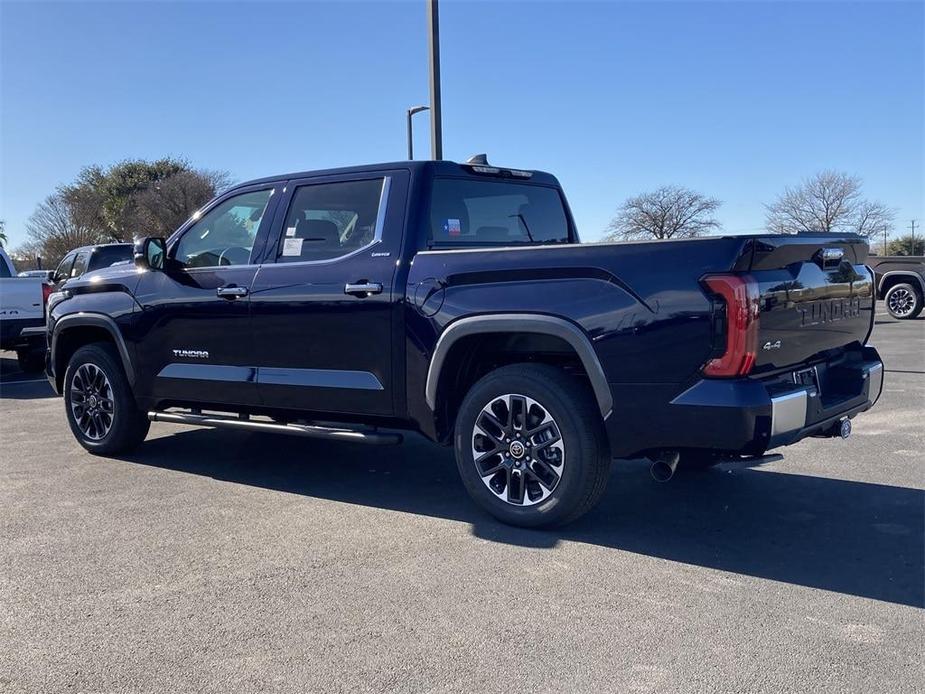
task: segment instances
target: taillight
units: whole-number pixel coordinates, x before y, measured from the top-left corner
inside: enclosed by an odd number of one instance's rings
[[[706,376],[717,377],[731,377],[748,375],[755,363],[757,350],[759,319],[759,297],[758,284],[748,275],[710,275],[703,278],[702,282],[713,293],[724,300],[726,305],[725,352],[719,357],[709,360],[702,370]]]
[[[48,300],[53,291],[53,287],[47,283],[43,283],[42,286],[43,303],[43,307],[47,307]]]

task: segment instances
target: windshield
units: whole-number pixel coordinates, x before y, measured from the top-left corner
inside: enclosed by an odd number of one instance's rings
[[[497,246],[529,244],[567,243],[571,241],[570,227],[564,204],[558,188],[502,181],[453,178],[436,178],[433,183],[431,202],[429,244],[438,247]]]

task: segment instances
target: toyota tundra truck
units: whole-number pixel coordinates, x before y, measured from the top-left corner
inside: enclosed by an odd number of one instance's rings
[[[135,246],[135,265],[108,268],[75,279],[49,299],[48,377],[62,398],[69,427],[83,448],[100,456],[123,453],[143,442],[151,421],[279,433],[376,445],[397,444],[407,430],[454,448],[459,474],[471,498],[503,522],[533,527],[567,523],[591,509],[603,494],[613,459],[648,457],[664,479],[680,467],[764,459],[765,453],[808,437],[846,437],[854,417],[873,406],[881,392],[884,366],[868,340],[873,326],[875,293],[866,240],[846,234],[721,236],[673,241],[582,244],[559,182],[549,173],[492,166],[482,157],[466,162],[414,161],[275,176],[238,185],[211,201],[168,238],[143,238]]]

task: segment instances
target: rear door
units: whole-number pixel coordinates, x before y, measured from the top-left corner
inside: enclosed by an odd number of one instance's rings
[[[134,335],[143,379],[138,390],[159,400],[248,405],[257,404],[254,352],[248,306],[257,266],[251,259],[259,252],[270,226],[277,196],[274,183],[235,190],[219,199],[194,223],[172,240],[164,270],[144,273],[135,295],[143,310],[136,323],[138,333]]]
[[[393,373],[398,324],[397,309],[400,296],[394,284],[400,255],[409,174],[405,169],[290,181],[276,217],[275,236],[267,247],[267,256],[257,276],[250,300],[258,361],[258,387],[265,405],[311,412],[387,416],[393,414],[395,391],[399,384]]]

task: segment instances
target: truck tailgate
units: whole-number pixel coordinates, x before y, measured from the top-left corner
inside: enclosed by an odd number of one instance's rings
[[[872,329],[875,297],[872,273],[865,265],[868,249],[866,241],[858,237],[829,234],[763,237],[754,240],[750,257],[746,256],[739,261],[747,264],[747,271],[757,284],[758,320],[757,345],[754,374],[804,363],[819,354],[864,344]]]

